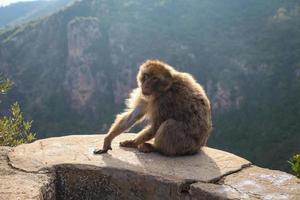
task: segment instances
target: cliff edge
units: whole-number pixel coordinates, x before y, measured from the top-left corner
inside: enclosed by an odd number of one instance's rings
[[[118,142],[135,137],[135,134],[122,134],[114,140],[112,146],[113,150],[104,155],[94,155],[93,150],[97,147],[101,147],[104,135],[77,135],[51,138],[35,141],[34,143],[21,145],[15,148],[0,147],[0,200],[19,199],[122,199],[253,199],[300,199],[300,180],[293,176],[284,172],[266,169],[255,166],[246,160],[230,153],[207,147],[202,148],[197,155],[178,157],[166,157],[156,153],[145,154],[133,149],[119,147]]]

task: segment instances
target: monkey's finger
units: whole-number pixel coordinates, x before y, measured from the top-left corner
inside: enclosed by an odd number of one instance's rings
[[[113,150],[110,148],[106,149],[96,149],[92,152],[95,154],[100,154],[107,153],[108,150]]]

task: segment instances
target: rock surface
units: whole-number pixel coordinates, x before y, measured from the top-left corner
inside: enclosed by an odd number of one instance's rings
[[[251,166],[244,169],[237,173],[232,174],[223,178],[215,184],[199,183],[192,184],[190,189],[192,193],[201,195],[203,190],[211,195],[219,197],[225,197],[229,199],[263,199],[267,200],[280,199],[293,199],[297,200],[300,199],[300,180],[292,175],[279,171],[266,169],[255,166]]]
[[[93,155],[93,150],[97,147],[101,147],[104,135],[83,135],[59,137],[40,140],[30,144],[21,145],[13,149],[1,148],[0,170],[0,199],[105,199],[300,199],[300,180],[293,176],[283,172],[265,169],[254,166],[247,160],[226,152],[206,147],[202,148],[197,155],[178,157],[167,157],[154,153],[147,154],[141,153],[134,149],[119,147],[118,142],[135,137],[135,134],[122,134],[114,140],[112,146],[113,150],[104,155]]]

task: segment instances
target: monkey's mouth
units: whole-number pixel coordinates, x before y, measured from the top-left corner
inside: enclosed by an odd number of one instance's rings
[[[146,92],[142,91],[142,94],[145,96],[149,96],[153,93],[149,92]]]
[[[149,96],[153,93],[151,91],[146,89],[142,89],[142,94],[146,96]]]

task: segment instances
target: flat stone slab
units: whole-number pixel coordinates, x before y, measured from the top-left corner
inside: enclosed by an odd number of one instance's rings
[[[224,176],[240,170],[244,167],[250,165],[250,162],[244,159],[230,153],[214,149],[207,147],[203,147],[198,154],[190,156],[174,157],[169,157],[163,156],[157,153],[140,153],[136,149],[119,147],[119,142],[125,140],[134,138],[136,134],[122,134],[113,140],[112,147],[114,149],[106,154],[98,155],[93,154],[94,149],[102,146],[104,135],[80,135],[57,137],[39,140],[30,144],[25,144],[18,146],[11,152],[8,155],[11,165],[16,168],[29,172],[41,172],[46,171],[53,166],[63,164],[75,164],[90,165],[101,168],[114,168],[132,171],[149,175],[158,176],[166,179],[184,181],[190,181],[211,182],[219,179]]]

